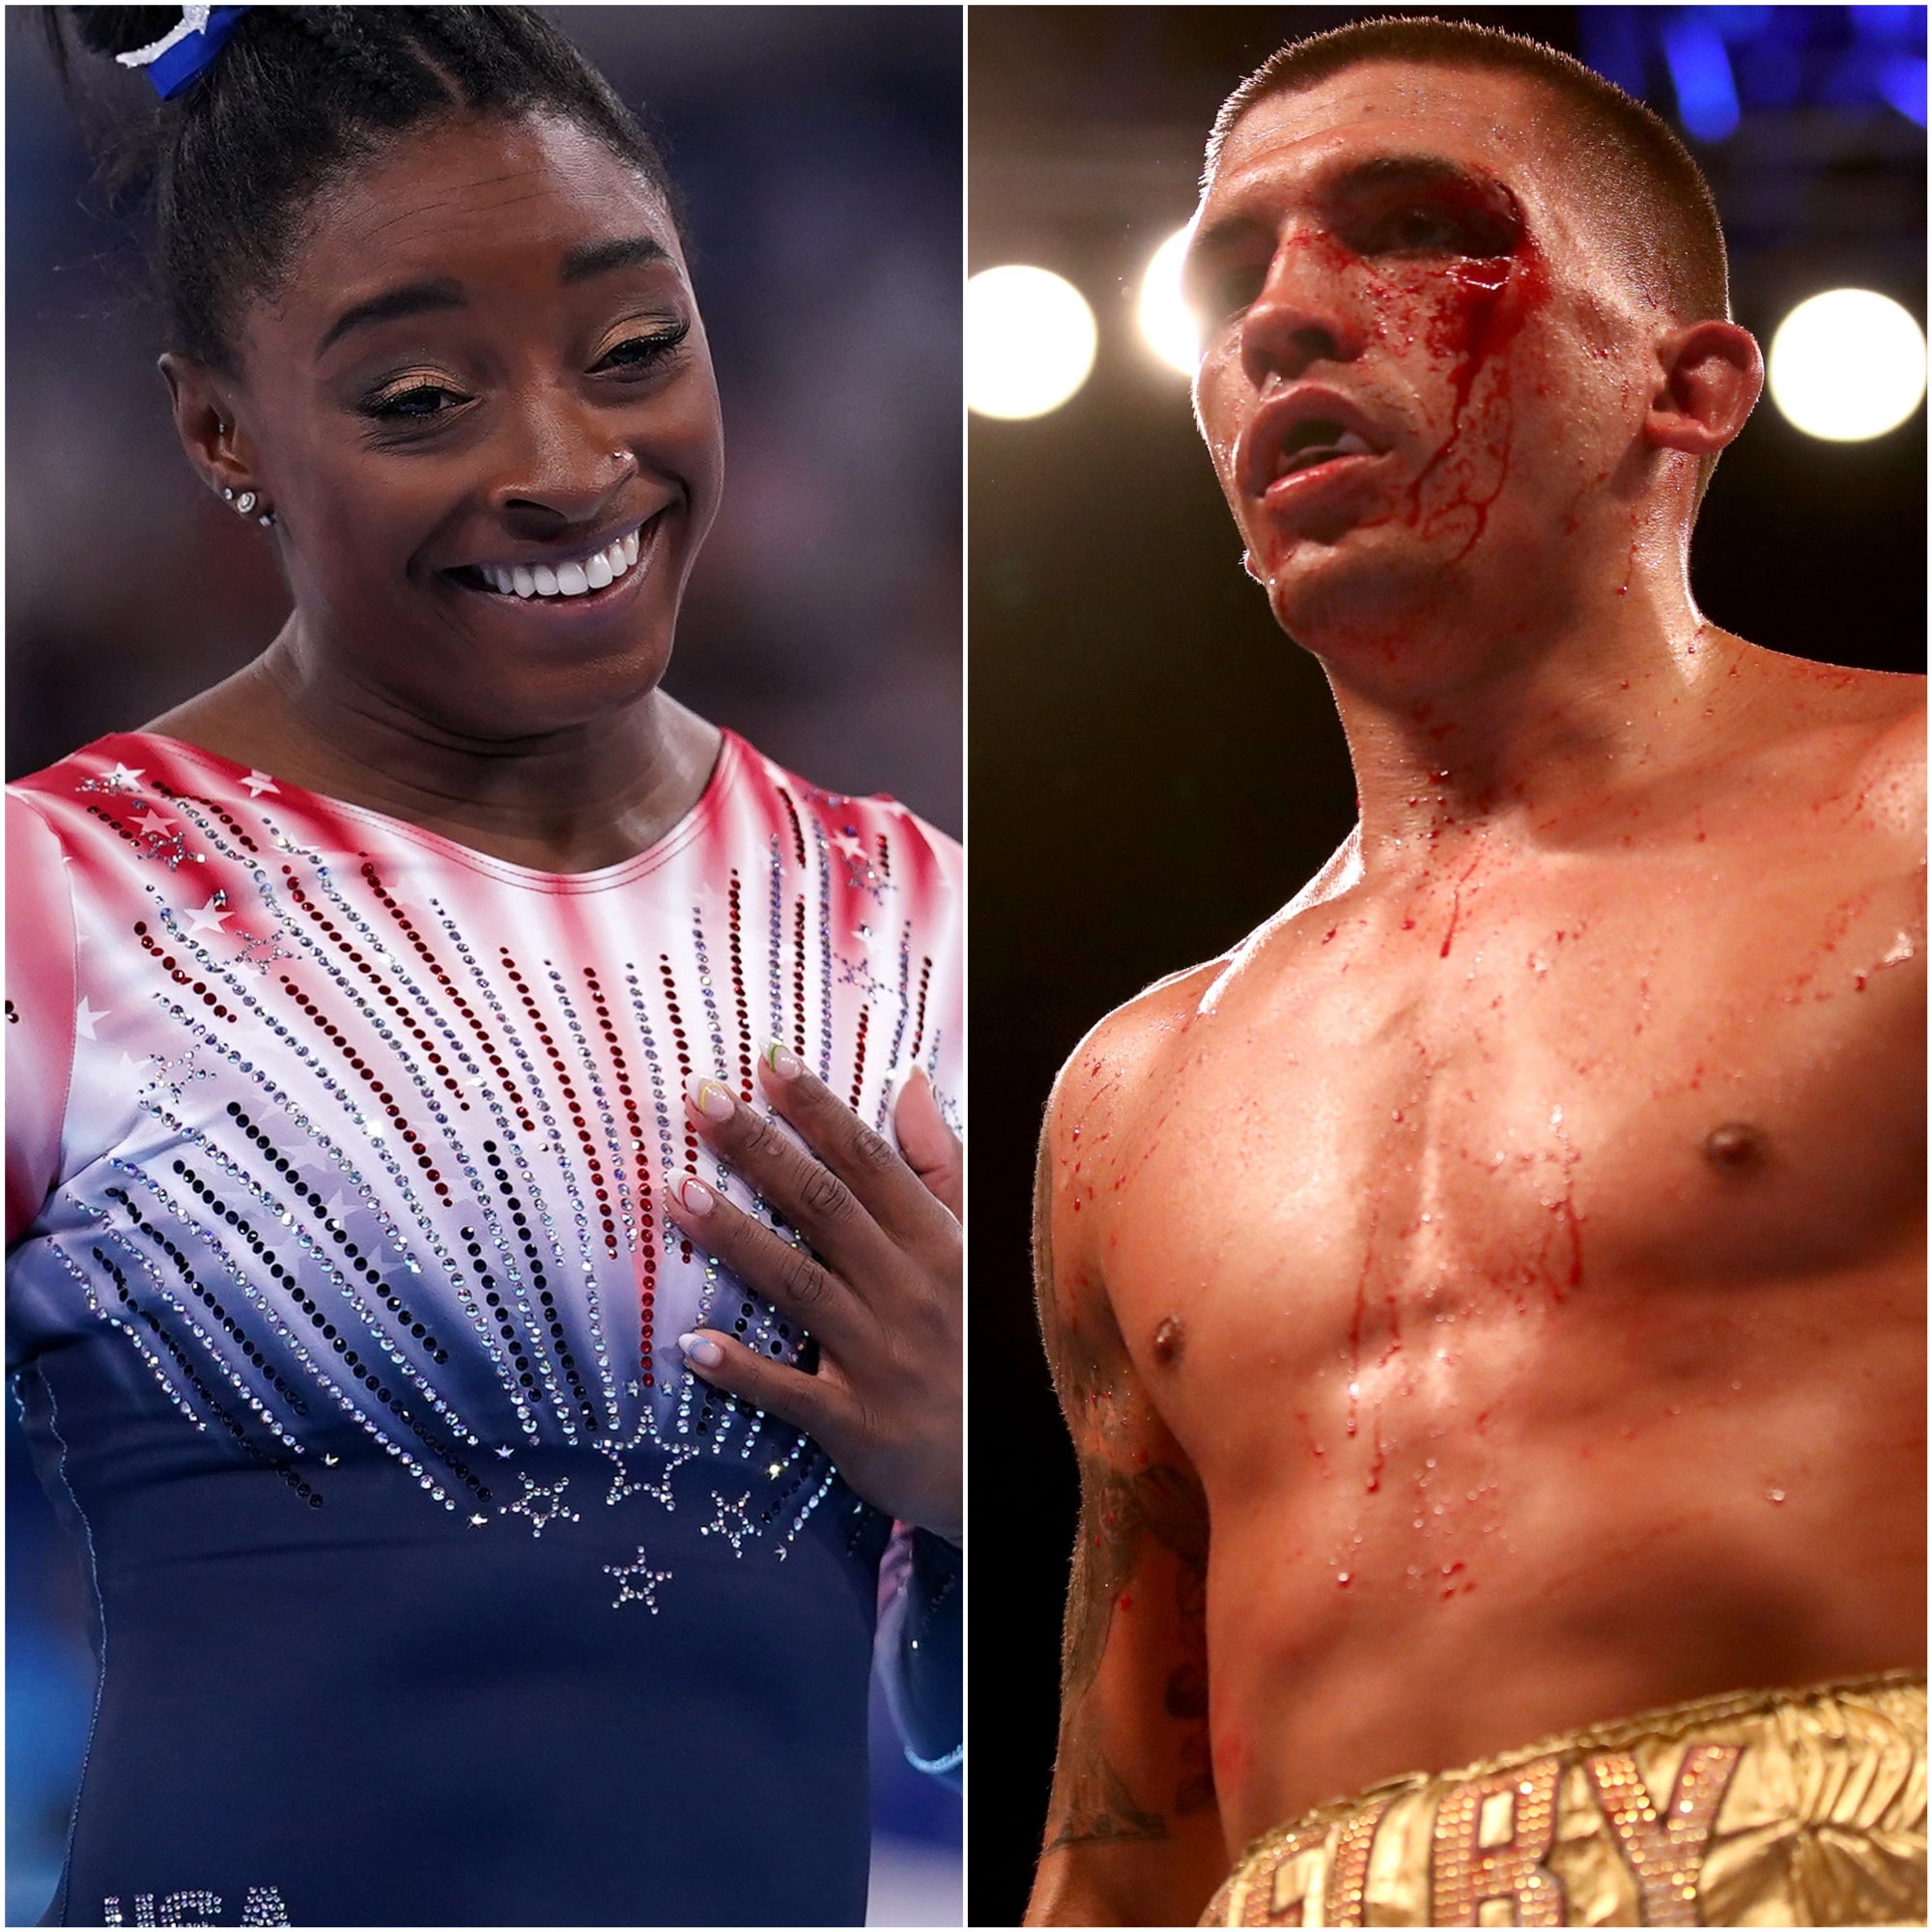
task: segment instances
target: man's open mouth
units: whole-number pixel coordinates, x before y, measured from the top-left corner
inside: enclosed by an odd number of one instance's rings
[[[640,552],[647,568],[656,516],[596,549],[562,558],[461,566],[447,573],[466,587],[490,594],[521,600],[571,600],[593,597],[615,584],[639,566]]]
[[[1293,424],[1283,440],[1276,456],[1274,479],[1299,472],[1344,456],[1372,455],[1376,453],[1362,438],[1332,419],[1311,418]]]

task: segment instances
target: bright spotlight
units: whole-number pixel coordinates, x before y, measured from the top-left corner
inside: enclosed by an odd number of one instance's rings
[[[1138,307],[1138,322],[1145,340],[1159,359],[1192,379],[1202,358],[1199,325],[1182,299],[1180,286],[1181,262],[1191,232],[1191,224],[1169,237],[1152,256],[1143,276]]]
[[[1846,288],[1819,294],[1797,305],[1775,332],[1768,358],[1768,384],[1776,408],[1801,431],[1823,440],[1850,441],[1876,438],[1905,421],[1918,407],[1926,389],[1926,341],[1915,318],[1897,302],[1875,292]]]
[[[965,394],[969,407],[980,414],[1009,419],[1034,418],[1060,407],[1079,389],[1094,364],[1097,328],[1088,302],[1070,283],[1051,271],[1031,266],[1009,265],[986,270],[971,277],[966,285],[964,318]]]

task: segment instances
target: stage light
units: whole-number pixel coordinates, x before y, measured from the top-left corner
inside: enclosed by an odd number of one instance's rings
[[[1181,260],[1191,233],[1191,223],[1169,237],[1150,260],[1142,280],[1137,314],[1142,335],[1158,359],[1191,379],[1201,359],[1200,327],[1182,299],[1180,288]]]
[[[1061,276],[1035,266],[1006,265],[971,276],[965,288],[964,324],[965,394],[969,408],[982,415],[1021,420],[1044,414],[1065,404],[1083,384],[1094,360],[1097,328],[1091,308],[1077,290]]]
[[[1927,126],[1927,61],[1922,55],[1897,54],[1887,58],[1881,63],[1878,73],[1879,90],[1889,104],[1920,128]]]
[[[1801,431],[1822,440],[1849,441],[1876,438],[1906,420],[1918,406],[1926,387],[1926,340],[1916,320],[1904,307],[1883,295],[1860,289],[1839,289],[1817,295],[1799,304],[1781,323],[1772,340],[1768,360],[1768,385],[1776,408]]]
[[[1735,81],[1724,41],[1705,13],[1672,17],[1662,31],[1663,47],[1684,127],[1696,139],[1711,143],[1725,141],[1737,128],[1741,116]]]

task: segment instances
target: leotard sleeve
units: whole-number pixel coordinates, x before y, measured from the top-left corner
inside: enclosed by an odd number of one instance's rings
[[[6,1241],[10,1250],[30,1229],[59,1179],[64,1121],[72,1063],[76,1009],[75,929],[65,857],[58,838],[31,805],[10,791],[6,804]]]

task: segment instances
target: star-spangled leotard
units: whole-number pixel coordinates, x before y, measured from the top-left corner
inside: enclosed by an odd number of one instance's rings
[[[853,1496],[810,1439],[710,1390],[684,1368],[675,1337],[702,1322],[796,1360],[800,1331],[684,1241],[660,1209],[664,1176],[695,1171],[753,1206],[688,1128],[680,1090],[696,1073],[751,1097],[760,1046],[783,1038],[873,1123],[888,1122],[891,1075],[921,1063],[954,1118],[961,1074],[958,851],[895,804],[815,792],[728,734],[701,801],[657,846],[622,864],[575,877],[530,872],[159,736],[109,736],[9,791],[9,1354],[43,1480],[82,1542],[101,1660],[95,1716],[55,1920],[75,1923],[852,1923],[864,1918],[867,1843],[865,1711],[885,1518]]]

